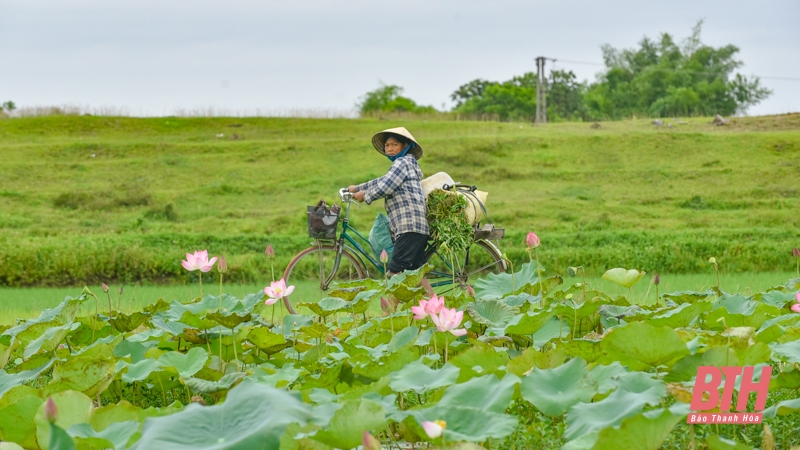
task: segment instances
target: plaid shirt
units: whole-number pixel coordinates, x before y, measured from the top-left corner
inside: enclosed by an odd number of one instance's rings
[[[364,201],[368,204],[379,198],[385,198],[385,205],[393,238],[402,233],[413,232],[429,235],[429,229],[426,216],[427,208],[421,184],[422,172],[416,159],[411,155],[406,155],[394,161],[386,175],[358,185],[356,190],[365,192]]]

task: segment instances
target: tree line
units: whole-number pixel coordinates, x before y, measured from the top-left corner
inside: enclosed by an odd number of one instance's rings
[[[701,43],[702,19],[694,26],[691,35],[678,44],[669,33],[662,33],[657,41],[645,36],[635,48],[617,49],[607,44],[601,47],[605,67],[594,82],[579,82],[572,70],[551,70],[546,79],[546,100],[548,120],[555,121],[565,120],[588,121],[621,119],[635,116],[660,117],[728,115],[740,114],[769,96],[772,91],[762,86],[758,77],[748,77],[736,72],[744,63],[736,58],[739,48],[731,44],[717,48]],[[504,121],[519,121],[534,120],[536,109],[536,73],[529,72],[502,82],[476,79],[458,87],[450,96],[455,105],[450,112],[478,116],[492,116]],[[358,105],[363,115],[385,112],[432,113],[438,111],[431,106],[423,106],[402,95],[403,89],[395,85],[383,85],[365,95]]]

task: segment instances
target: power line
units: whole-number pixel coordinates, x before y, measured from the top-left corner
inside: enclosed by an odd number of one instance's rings
[[[678,73],[683,72],[702,75],[720,75],[716,73],[697,71],[686,69],[678,69],[656,68],[649,68],[646,70]],[[576,64],[597,66],[601,66],[605,67],[607,65],[594,62],[578,61],[558,59],[548,58],[554,62],[558,62],[570,64]],[[758,78],[763,79],[786,81],[800,81],[800,78],[790,77],[764,76],[757,76]]]

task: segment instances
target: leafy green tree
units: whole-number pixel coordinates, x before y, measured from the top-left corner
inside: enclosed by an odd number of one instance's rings
[[[431,106],[421,106],[411,99],[400,95],[403,91],[403,88],[395,85],[382,85],[378,89],[368,92],[363,98],[359,106],[361,114],[365,114],[375,112],[413,112],[417,113],[424,112],[435,112],[436,110]]]
[[[758,77],[749,78],[733,72],[744,64],[734,56],[739,52],[738,46],[730,45],[716,48],[703,44],[700,37],[703,22],[699,20],[688,37],[680,47],[668,33],[663,33],[658,41],[645,37],[639,44],[639,48],[618,50],[606,44],[602,48],[606,71],[601,76],[600,81],[590,86],[583,97],[590,117],[598,119],[614,119],[637,115],[645,115],[654,117],[729,114],[744,113],[749,107],[768,97],[772,92],[761,86]]]
[[[551,70],[547,85],[547,105],[548,121],[569,120],[585,120],[588,115],[588,111],[583,102],[583,96],[587,86],[583,83],[579,83],[576,76],[573,71],[559,70]]]
[[[10,112],[16,109],[16,104],[12,101],[8,101],[0,105],[0,109]]]

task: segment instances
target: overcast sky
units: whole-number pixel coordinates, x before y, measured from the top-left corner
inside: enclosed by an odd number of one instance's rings
[[[581,80],[593,80],[602,67],[565,61],[602,63],[600,46],[606,43],[618,48],[632,47],[646,35],[654,38],[666,31],[681,41],[699,18],[705,19],[702,42],[714,46],[733,44],[741,48],[742,74],[761,76],[763,85],[775,91],[772,96],[749,111],[752,116],[800,111],[800,2],[794,0],[648,1],[636,0],[577,1],[565,0],[537,1],[413,0],[397,1],[361,0],[315,1],[101,0],[0,0],[0,101],[12,100],[20,106],[70,105],[115,108],[136,115],[163,115],[185,110],[214,109],[218,111],[284,113],[297,109],[305,113],[344,112],[352,109],[362,94],[379,86],[379,81],[405,87],[405,95],[422,104],[451,107],[450,94],[460,85],[476,78],[502,81],[535,69],[535,57],[541,55],[558,59],[554,67],[574,70]],[[769,79],[765,77],[790,77],[798,81]]]

